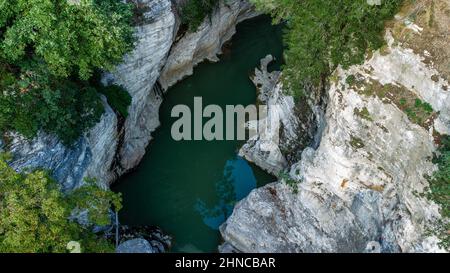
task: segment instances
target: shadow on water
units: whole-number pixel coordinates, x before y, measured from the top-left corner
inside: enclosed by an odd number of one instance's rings
[[[222,179],[215,184],[215,189],[218,199],[218,203],[213,206],[208,205],[203,200],[198,199],[194,209],[199,212],[203,219],[203,222],[212,229],[218,230],[220,225],[230,216],[237,201],[241,200],[248,195],[250,191],[257,187],[257,183],[256,178],[253,173],[252,169],[248,163],[242,158],[236,155],[236,158],[227,161],[224,168],[224,175]]]
[[[129,225],[157,225],[174,238],[173,252],[216,252],[220,239],[218,228],[230,215],[236,202],[247,196],[252,189],[272,182],[276,179],[236,155],[243,141],[174,141],[171,137],[171,126],[177,119],[171,117],[171,111],[174,106],[180,104],[187,105],[193,111],[193,97],[202,97],[204,106],[214,104],[224,107],[228,105],[248,105],[256,103],[256,90],[248,77],[259,64],[260,59],[271,53],[280,61],[282,57],[282,26],[272,26],[270,18],[263,16],[238,24],[237,33],[228,45],[229,49],[219,63],[204,63],[195,68],[194,75],[177,84],[168,91],[160,110],[161,127],[154,133],[154,139],[150,144],[146,155],[137,169],[124,177],[112,189],[122,193],[124,207],[120,214],[121,223]],[[276,62],[272,69],[279,69],[280,63]]]

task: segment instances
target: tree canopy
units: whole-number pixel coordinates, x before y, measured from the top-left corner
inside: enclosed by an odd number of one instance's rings
[[[366,52],[380,48],[384,44],[383,33],[385,21],[393,17],[402,3],[402,0],[383,0],[381,5],[370,5],[367,0],[268,0],[252,0],[259,9],[271,13],[276,21],[285,20],[287,24],[287,30],[285,36],[285,41],[287,48],[285,52],[286,64],[283,70],[283,74],[287,89],[296,96],[300,96],[304,91],[305,83],[317,85],[323,77],[327,77],[339,65],[345,67],[363,62]]]
[[[110,224],[108,213],[111,205],[115,205],[115,209],[120,209],[120,196],[109,191],[101,189],[95,184],[90,183],[73,193],[66,195],[62,193],[56,181],[50,177],[49,173],[43,170],[38,170],[28,173],[18,173],[8,166],[5,155],[1,155],[0,164],[0,252],[48,253],[67,252],[67,244],[72,241],[79,242],[83,252],[110,252],[114,250],[114,245],[102,237],[91,232],[92,226],[82,226],[75,221],[68,220],[73,212],[82,209],[87,210],[92,224],[105,225]]]
[[[187,25],[191,31],[196,31],[198,27],[202,24],[205,18],[211,14],[213,10],[218,4],[220,0],[187,0],[181,7],[181,15],[182,23]]]
[[[16,131],[29,138],[34,137],[39,130],[56,135],[66,144],[71,144],[85,131],[97,123],[104,109],[98,92],[105,94],[112,107],[117,109],[119,113],[126,115],[128,106],[131,101],[127,92],[118,87],[110,89],[101,87],[90,78],[98,70],[109,70],[122,61],[123,55],[133,47],[132,6],[116,0],[0,0],[0,131],[4,132],[9,130]]]
[[[112,69],[114,65],[121,61],[124,54],[132,48],[131,7],[119,1],[105,0],[3,0],[0,3],[0,49],[1,55],[7,62],[14,63],[23,59],[32,54],[44,60],[48,66],[49,70],[56,76],[67,77],[74,72],[78,73],[80,78],[86,80],[91,76],[95,68],[107,70]]]

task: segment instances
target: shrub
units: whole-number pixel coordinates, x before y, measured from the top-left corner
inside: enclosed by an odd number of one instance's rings
[[[442,247],[449,249],[450,247],[450,206],[450,136],[444,136],[442,140],[438,153],[432,162],[438,165],[438,170],[429,179],[429,187],[426,196],[440,206],[441,212],[443,219],[438,222],[435,228],[434,233],[440,238]]]
[[[106,87],[102,87],[100,88],[100,92],[106,96],[109,105],[123,117],[127,118],[128,114],[128,108],[132,102],[132,98],[128,92],[122,87],[117,85],[113,85]]]
[[[105,204],[115,203],[120,210],[120,197],[92,186],[82,187],[76,195],[65,196],[60,190],[56,181],[52,179],[46,171],[36,170],[29,173],[18,173],[8,166],[5,155],[1,155],[0,162],[0,252],[20,252],[31,253],[68,252],[67,244],[72,241],[79,242],[83,252],[112,252],[115,246],[103,237],[91,232],[92,227],[84,227],[68,219],[74,208],[85,207],[86,196],[94,196],[98,198],[95,202]],[[92,211],[97,215],[104,215],[100,218],[105,218],[108,212],[109,207],[104,206],[96,207],[87,207],[89,215]],[[106,194],[97,194],[102,191]]]
[[[283,69],[283,74],[285,85],[289,92],[297,97],[302,95],[306,85],[311,84],[317,87],[324,78],[329,77],[334,69],[341,64],[344,68],[363,62],[366,51],[380,48],[385,43],[382,34],[384,28],[384,22],[392,17],[396,13],[402,2],[401,0],[384,0],[381,5],[369,5],[367,0],[345,0],[341,1],[327,0],[307,0],[303,1],[293,0],[274,1],[252,0],[256,6],[264,11],[272,13],[276,21],[287,20],[287,30],[284,38],[287,49],[285,53],[286,64]]]
[[[195,31],[202,23],[207,16],[211,14],[212,10],[218,5],[219,0],[188,0],[181,8],[181,17],[182,23],[188,25],[191,31]]]
[[[13,80],[8,73],[8,81],[10,85],[3,87],[3,92],[0,96],[0,131],[14,130],[29,138],[36,136],[37,132],[41,129],[51,134],[57,135],[63,142],[68,145],[73,143],[79,137],[82,132],[96,124],[103,112],[103,108],[96,89],[83,82],[57,78],[50,74],[43,63],[31,62],[23,67],[22,72]]]
[[[299,190],[298,185],[300,182],[292,178],[288,172],[284,171],[283,171],[279,173],[279,177],[281,181],[290,187],[292,191],[292,193],[297,194],[299,193]]]

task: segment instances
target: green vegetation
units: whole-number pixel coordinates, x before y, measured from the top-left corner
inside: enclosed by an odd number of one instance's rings
[[[116,211],[120,209],[120,196],[112,193],[107,190],[103,190],[91,183],[77,190],[74,194],[64,195],[60,190],[56,181],[52,179],[46,171],[38,170],[28,173],[18,173],[8,166],[5,160],[9,159],[5,155],[1,155],[0,162],[0,252],[51,253],[68,252],[67,244],[72,241],[80,243],[82,252],[114,252],[114,245],[102,236],[92,233],[92,226],[82,226],[76,222],[68,219],[74,209],[87,209],[92,225],[102,225],[109,224],[108,212],[111,204],[115,206]]]
[[[298,185],[300,182],[292,178],[288,172],[282,171],[281,173],[280,171],[279,177],[282,182],[289,186],[294,194],[298,194],[299,191],[298,186]]]
[[[446,249],[450,249],[450,136],[444,136],[441,141],[441,144],[437,154],[432,162],[438,165],[438,170],[428,179],[430,185],[426,194],[426,196],[440,206],[443,219],[438,221],[435,226],[433,232],[441,241],[441,246]]]
[[[408,100],[404,98],[402,98],[400,103],[403,103],[403,107],[401,107],[403,111],[407,114],[408,118],[413,122],[417,124],[423,124],[427,119],[431,117],[433,113],[433,109],[431,105],[429,103],[421,101],[421,100],[417,98],[414,100],[414,104],[412,104],[408,105]]]
[[[218,4],[219,0],[189,0],[181,7],[181,17],[182,23],[187,25],[191,31],[195,31],[202,23],[206,17],[210,15],[212,11]]]
[[[121,201],[121,195],[106,189],[101,189],[97,184],[95,180],[90,179],[86,179],[86,184],[83,186],[73,191],[68,198],[70,205],[78,211],[89,210],[89,221],[97,225],[101,226],[110,225],[110,218],[108,211],[112,206],[117,212],[122,208]]]
[[[351,88],[362,95],[371,96],[376,96],[384,102],[387,103],[391,103],[395,105],[407,115],[410,121],[428,130],[433,123],[436,114],[430,104],[421,100],[420,98],[405,87],[400,85],[387,84],[383,85],[377,81],[372,80],[368,82],[365,82],[360,79],[360,75],[356,75],[351,82]],[[365,115],[365,112],[357,113],[354,114],[360,114]]]
[[[123,117],[127,118],[128,114],[128,108],[132,101],[132,97],[130,95],[125,89],[120,86],[116,85],[112,85],[110,86],[104,87],[100,87],[99,92],[100,92],[106,96],[109,105]]]
[[[28,58],[33,55],[40,59],[44,60],[50,72],[56,76],[67,77],[77,73],[81,79],[86,80],[91,76],[95,68],[110,70],[121,60],[124,53],[131,49],[132,43],[132,30],[130,26],[132,11],[130,6],[114,0],[81,0],[78,5],[75,1],[59,0],[16,0],[16,1],[0,1],[0,22],[1,36],[0,40],[1,56],[10,63],[16,63]]]
[[[104,111],[96,88],[88,81],[96,69],[107,70],[112,69],[132,47],[131,6],[120,1],[108,0],[87,0],[75,1],[57,0],[33,1],[19,0],[15,1],[0,1],[0,132],[11,130],[16,131],[29,138],[34,137],[39,130],[56,135],[66,144],[71,144],[85,131],[97,122]],[[122,94],[112,94],[114,88],[106,92],[108,97],[118,106],[120,112],[126,112],[125,106],[129,100]],[[123,102],[118,102],[121,98],[125,98]]]
[[[10,71],[5,71],[1,74],[6,75],[0,83],[3,92],[0,96],[0,131],[12,130],[17,131],[28,138],[34,137],[40,129],[58,136],[65,144],[69,144],[76,140],[84,130],[94,125],[99,119],[104,110],[96,90],[85,82],[74,81],[63,79],[50,75],[42,63],[33,62],[28,65],[23,65],[22,70],[15,75]]]
[[[302,1],[296,0],[285,0],[281,1],[271,0],[251,0],[262,10],[271,13],[277,21],[286,19],[288,28],[285,37],[287,48],[285,54],[286,64],[283,69],[283,74],[285,85],[290,93],[296,97],[301,96],[308,85],[320,86],[324,79],[328,78],[337,66],[341,65],[345,68],[364,61],[365,55],[368,51],[380,48],[384,44],[383,33],[385,21],[391,19],[402,4],[402,0],[384,0],[381,5],[369,5],[366,0],[344,0],[340,1],[326,0],[306,0]]]
[[[356,80],[356,79],[355,75],[349,75],[346,79],[346,83],[351,86],[351,85],[355,84]]]
[[[354,114],[359,117],[366,120],[370,121],[374,121],[373,120],[367,107],[363,107],[362,109],[355,108],[354,110]]]
[[[365,146],[363,140],[359,138],[352,135],[350,140],[350,144],[353,148],[358,149],[364,148]]]

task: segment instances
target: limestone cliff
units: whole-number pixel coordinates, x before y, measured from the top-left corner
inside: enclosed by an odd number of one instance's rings
[[[308,148],[303,151],[301,160],[288,168],[290,177],[256,190],[237,205],[232,215],[220,229],[226,242],[221,251],[266,252],[440,252],[436,237],[427,235],[427,227],[440,217],[437,206],[416,194],[423,192],[428,183],[423,175],[430,175],[437,168],[431,162],[439,133],[447,133],[450,128],[449,68],[450,56],[448,27],[450,23],[450,2],[444,1],[418,1],[402,10],[395,20],[388,24],[386,35],[387,46],[367,57],[364,64],[351,67],[347,70],[339,69],[333,75],[328,92],[328,104],[324,118],[325,124],[318,149]],[[427,102],[434,110],[425,110],[419,106]]]
[[[264,118],[260,117],[257,125],[259,128],[259,133],[247,141],[239,151],[239,155],[256,164],[273,175],[277,175],[285,169],[288,165],[288,161],[282,151],[289,149],[291,143],[299,141],[301,119],[295,113],[295,103],[293,97],[284,95],[280,81],[279,82],[281,73],[278,71],[268,72],[267,67],[273,60],[273,56],[269,55],[262,59],[260,69],[255,69],[255,75],[252,80],[258,89],[258,104],[263,105],[267,107],[267,116]],[[249,125],[253,123],[257,121],[251,121]]]
[[[145,149],[151,139],[151,134],[159,125],[159,107],[162,101],[161,95],[154,86],[163,67],[172,44],[175,27],[175,16],[172,11],[171,0],[147,0],[141,2],[142,15],[141,22],[136,28],[135,34],[137,38],[134,51],[126,56],[123,64],[119,65],[113,74],[106,76],[107,80],[125,87],[132,97],[132,103],[128,110],[129,114],[124,124],[124,133],[123,138],[119,152],[118,165],[119,170],[116,170],[120,176],[126,171],[135,167],[140,161],[145,153]]]
[[[177,35],[179,27],[179,18],[176,7],[179,1],[161,0],[140,0],[136,8],[135,49],[124,58],[124,62],[111,73],[106,73],[102,80],[104,84],[116,83],[125,87],[132,97],[132,103],[128,110],[129,116],[124,120],[118,117],[105,101],[105,111],[99,123],[82,137],[71,147],[64,146],[56,137],[40,133],[38,137],[30,141],[11,133],[11,144],[1,148],[12,152],[13,159],[10,163],[17,171],[32,168],[43,168],[53,171],[54,176],[62,185],[65,191],[81,186],[85,177],[95,178],[106,186],[126,172],[137,166],[144,155],[148,144],[152,138],[151,134],[159,125],[159,108],[162,101],[162,91],[157,82],[158,78],[165,87],[192,73],[193,67],[204,59],[215,59],[216,54],[220,53],[221,47],[235,32],[235,25],[242,20],[256,14],[245,0],[223,1],[211,16],[207,18],[197,32]],[[182,58],[182,65],[175,65],[175,60]],[[185,45],[192,45],[184,55]]]
[[[83,177],[96,177],[100,183],[106,184],[114,178],[109,167],[112,163],[116,151],[117,143],[117,117],[104,98],[104,102],[105,112],[102,117],[100,122],[75,143],[71,148],[65,146],[57,137],[41,133],[34,139],[30,141],[16,134],[10,134],[11,143],[6,148],[11,152],[14,157],[10,164],[15,170],[22,171],[28,169],[40,168],[52,170],[54,178],[62,185],[63,190],[68,191],[80,186],[83,181]]]
[[[239,22],[257,15],[252,5],[246,0],[229,0],[227,1],[220,1],[219,6],[215,8],[211,16],[205,20],[199,27],[196,32],[182,32],[176,39],[166,63],[161,73],[159,80],[163,89],[165,90],[183,78],[192,74],[195,66],[206,59],[215,62],[219,60],[217,54],[221,53],[222,45],[232,37],[236,31],[236,26]]]

